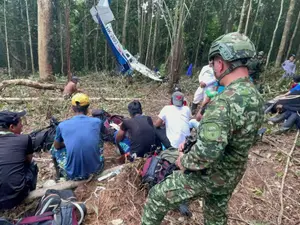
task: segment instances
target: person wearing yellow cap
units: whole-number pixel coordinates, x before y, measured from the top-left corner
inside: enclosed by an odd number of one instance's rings
[[[102,155],[103,151],[103,143],[100,128],[103,127],[103,121],[98,118],[87,117],[88,109],[90,102],[89,98],[86,94],[78,93],[72,97],[72,108],[75,114],[71,119],[61,122],[57,128],[53,146],[52,147],[51,152],[57,171],[57,175],[65,177],[66,179],[77,180],[81,180],[88,179],[91,174],[100,172],[103,168],[104,164]]]

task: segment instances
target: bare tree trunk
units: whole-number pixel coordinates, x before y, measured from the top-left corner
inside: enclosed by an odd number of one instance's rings
[[[153,41],[151,55],[151,65],[154,65],[155,61],[154,63],[155,52],[156,46],[157,32],[159,19],[159,15],[158,13],[156,14],[155,23],[154,30]]]
[[[243,26],[244,20],[246,13],[245,15],[246,7],[247,0],[244,0],[243,3],[243,4],[241,12],[240,19],[239,23],[238,30],[239,33],[243,33],[244,29],[243,31]]]
[[[207,4],[205,4],[205,9],[202,16],[199,32],[197,44],[195,57],[194,66],[197,67],[198,63],[198,53],[199,55],[200,46],[203,34],[203,30],[205,29],[206,20],[207,8]]]
[[[151,19],[150,22],[150,28],[148,41],[146,53],[145,64],[146,66],[148,62],[148,60],[150,49],[151,40],[152,32],[153,28],[152,30],[153,23],[154,11],[153,3],[151,2],[150,1],[150,5],[152,5]]]
[[[31,33],[31,29],[29,15],[28,8],[28,4],[27,0],[25,0],[26,8],[27,24],[28,32],[29,44],[30,48],[31,64],[32,73],[34,74],[35,72],[34,64],[33,51],[32,44]]]
[[[108,50],[107,41],[105,38],[105,54],[104,58],[105,56],[104,60],[105,66],[105,70],[108,70],[108,65],[107,61],[108,55]]]
[[[260,43],[262,31],[264,26],[265,15],[263,15],[261,19],[261,23],[262,23],[260,27],[259,26],[258,34],[255,44],[255,45],[258,49]]]
[[[52,2],[48,0],[38,0],[38,47],[39,63],[39,67],[40,79],[43,80],[51,80],[53,79],[52,74],[52,66],[50,63],[49,47],[50,43],[50,30],[51,24],[50,19],[51,21],[52,7]]]
[[[84,32],[83,37],[83,46],[84,64],[84,68],[87,72],[88,70],[88,58],[87,41],[87,27],[86,12],[86,8],[87,4],[86,0],[85,1],[84,18],[85,16],[83,23],[83,28]]]
[[[28,69],[28,64],[27,49],[27,44],[25,40],[24,35],[22,35],[22,41],[24,50],[25,66],[25,70],[27,73]],[[23,11],[22,8],[23,10],[22,2],[24,1],[20,0],[19,0],[20,8],[20,10],[21,20],[24,21]]]
[[[281,16],[282,16],[283,6],[284,0],[281,0],[280,12],[278,17],[276,25],[274,30],[272,39],[268,54],[266,62],[266,67],[268,66],[270,59],[271,53],[273,49],[274,41],[275,41],[276,33],[278,29],[279,24]]]
[[[59,8],[58,12],[59,16],[58,14],[59,22],[59,26],[60,42],[60,51],[61,67],[61,74],[64,74],[64,58],[63,37],[63,25],[64,27],[62,20],[62,3],[57,3],[59,4],[58,8]]]
[[[245,29],[245,35],[247,35],[249,23],[251,13],[252,7],[252,0],[250,0],[250,4],[249,5],[247,19]]]
[[[253,23],[253,24],[250,35],[250,39],[252,40],[252,36],[254,31],[255,26],[255,22],[256,23],[260,8],[261,0],[259,0],[258,3],[257,9]]]
[[[280,67],[281,63],[283,57],[286,44],[287,40],[288,35],[289,37],[290,26],[291,28],[292,17],[295,6],[295,4],[296,0],[291,0],[290,3],[289,9],[287,15],[286,22],[285,20],[285,25],[282,37],[281,42],[277,56],[275,64],[275,67]]]
[[[127,24],[128,18],[129,4],[129,0],[125,0],[125,5],[124,20],[122,34],[122,44],[125,45],[126,43],[126,34]]]
[[[66,1],[65,12],[65,22],[66,44],[66,56],[67,72],[68,80],[70,81],[72,77],[71,68],[71,62],[70,47],[71,43],[70,32],[70,1],[68,0]]]
[[[99,32],[99,28],[97,24],[97,29],[96,34],[94,48],[94,62],[95,72],[98,73],[97,58],[98,53],[97,50],[98,52],[97,46],[98,48],[98,42]]]
[[[4,14],[4,19],[5,33],[6,49],[7,56],[7,60],[8,72],[9,76],[11,76],[10,61],[10,57],[9,46],[8,42],[7,27],[6,12],[6,0],[4,0],[4,8],[3,6]]]
[[[144,38],[144,34],[145,26],[144,28],[145,23],[145,19],[146,15],[145,16],[144,10],[140,10],[142,11],[141,14],[141,23],[140,30],[141,28],[140,33],[140,47],[139,47],[141,51],[140,52],[140,62],[143,58],[143,48]],[[141,1],[144,3],[144,0]]]
[[[140,55],[142,50],[141,47],[142,49],[141,38],[141,9],[140,0],[137,0],[138,14],[138,43],[139,53]]]
[[[290,41],[289,47],[287,52],[287,56],[291,55],[290,54],[294,39],[297,33],[300,19],[300,11],[299,11],[296,24],[294,29],[293,34]],[[298,57],[300,56],[298,55],[297,55]]]

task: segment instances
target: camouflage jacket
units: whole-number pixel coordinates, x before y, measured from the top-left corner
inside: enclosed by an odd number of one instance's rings
[[[190,152],[184,155],[181,160],[182,166],[188,170],[197,171],[199,179],[203,179],[214,189],[234,189],[237,184],[243,175],[245,170],[248,157],[248,153],[255,140],[257,132],[263,121],[263,99],[248,78],[243,78],[235,81],[225,88],[224,92],[216,96],[209,105],[200,123],[197,135],[197,142],[192,148]]]

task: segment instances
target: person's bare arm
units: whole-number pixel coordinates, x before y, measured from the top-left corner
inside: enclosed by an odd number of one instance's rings
[[[160,118],[158,118],[154,123],[154,127],[159,127],[163,124],[163,120]]]
[[[117,134],[116,137],[116,142],[117,144],[121,142],[124,138],[126,133],[124,130],[120,129]]]

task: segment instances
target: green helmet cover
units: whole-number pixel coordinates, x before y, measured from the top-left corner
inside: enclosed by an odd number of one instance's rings
[[[214,56],[218,54],[225,60],[231,62],[242,59],[248,59],[252,58],[255,54],[256,52],[255,47],[251,40],[245,35],[237,32],[232,32],[234,33],[229,33],[221,36],[218,38],[213,42],[209,51],[209,60],[212,60]]]

